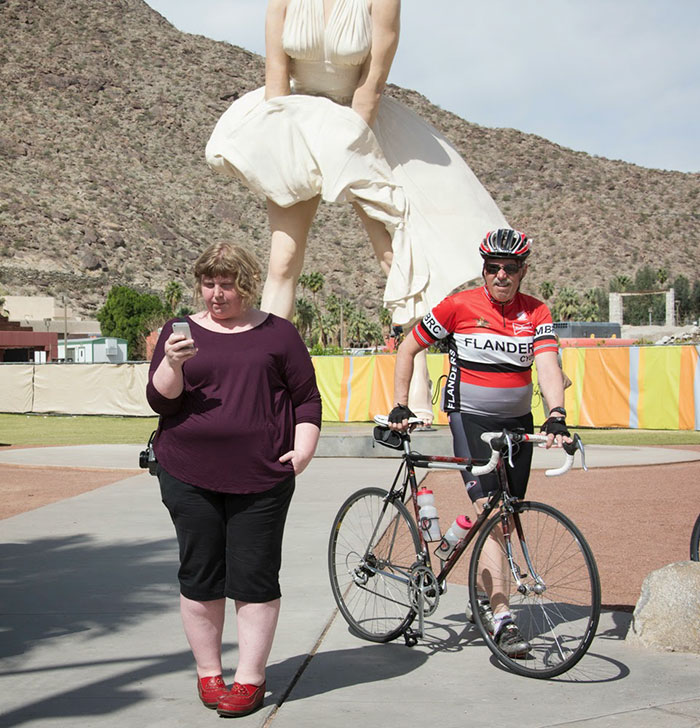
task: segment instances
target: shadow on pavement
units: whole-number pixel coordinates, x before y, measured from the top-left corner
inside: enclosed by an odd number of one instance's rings
[[[272,699],[279,705],[284,696],[284,703],[303,699],[355,685],[366,685],[409,674],[424,665],[430,657],[424,652],[410,649],[401,644],[373,644],[365,646],[316,653],[310,661],[304,672],[305,679],[299,680],[287,696],[273,694]],[[297,666],[300,658],[296,656],[271,666],[267,669],[268,683],[277,682],[277,675],[284,676],[289,674],[290,666]]]
[[[189,650],[165,655],[153,655],[103,661],[96,661],[83,664],[63,663],[26,671],[27,674],[63,670],[73,671],[85,668],[87,676],[90,669],[111,668],[111,675],[102,679],[87,679],[77,687],[67,689],[59,694],[35,695],[30,703],[0,715],[0,725],[4,728],[10,728],[31,721],[64,718],[77,719],[90,716],[110,715],[132,704],[152,699],[153,695],[138,687],[145,681],[151,678],[192,668],[192,656]],[[115,675],[114,671],[120,663],[126,670]],[[20,675],[23,671],[13,671],[13,675]],[[196,700],[193,688],[192,699]]]
[[[158,614],[166,606],[171,609],[177,598],[176,564],[177,552],[173,540],[147,541],[131,541],[118,544],[99,545],[91,535],[78,534],[56,538],[40,538],[21,543],[0,543],[0,583],[2,587],[2,611],[5,616],[3,634],[0,643],[0,657],[7,658],[29,654],[35,642],[82,632],[91,640],[116,631],[125,625],[139,622],[150,614]]]

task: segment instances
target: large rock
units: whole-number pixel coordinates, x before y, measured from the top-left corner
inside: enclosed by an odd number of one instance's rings
[[[626,639],[629,644],[668,651],[700,653],[700,562],[685,561],[671,564],[649,574],[643,582],[640,597],[635,608],[632,624]]]

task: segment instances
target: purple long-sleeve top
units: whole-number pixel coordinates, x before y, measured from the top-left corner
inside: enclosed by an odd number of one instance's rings
[[[188,319],[198,354],[183,364],[184,392],[175,399],[165,398],[152,384],[153,375],[164,356],[164,343],[172,332],[172,320],[164,325],[155,349],[149,372],[147,399],[153,410],[162,416],[159,431],[154,446],[158,461],[170,474],[183,481],[210,490],[235,493],[259,492],[272,488],[294,473],[291,461],[280,464],[279,457],[294,448],[295,425],[303,422],[321,426],[321,401],[310,356],[296,329],[290,322],[270,314],[263,323],[247,331],[236,333],[213,332]]]

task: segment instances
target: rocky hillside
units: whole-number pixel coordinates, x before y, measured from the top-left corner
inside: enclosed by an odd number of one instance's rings
[[[0,73],[3,95],[0,107],[0,285],[6,294],[68,295],[71,308],[92,316],[113,284],[121,283],[158,292],[172,279],[186,283],[193,258],[211,241],[227,239],[248,243],[266,260],[268,241],[265,205],[240,185],[212,173],[204,163],[204,146],[214,123],[233,98],[263,83],[263,59],[239,47],[180,32],[141,0],[0,0]],[[644,263],[693,277],[700,268],[699,175],[650,170],[565,149],[542,138],[513,130],[482,128],[438,108],[414,91],[391,87],[389,91],[441,129],[462,153],[503,210],[512,225],[530,232],[537,241],[536,264],[527,282],[532,292],[543,279],[582,290],[606,283],[615,272],[631,273]],[[319,270],[327,277],[326,292],[343,290],[357,296],[357,302],[376,311],[384,283],[359,224],[345,207],[323,206],[316,220],[308,247],[306,271]]]

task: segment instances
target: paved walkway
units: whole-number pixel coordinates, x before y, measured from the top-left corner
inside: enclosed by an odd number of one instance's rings
[[[382,646],[355,639],[335,610],[327,578],[326,551],[330,522],[346,495],[362,485],[386,483],[397,466],[392,459],[318,457],[299,480],[286,531],[282,581],[283,609],[269,668],[266,706],[256,714],[238,720],[237,725],[294,728],[307,725],[375,728],[402,725],[546,727],[669,726],[681,728],[700,725],[700,656],[661,653],[629,647],[624,640],[631,614],[605,612],[590,652],[571,672],[549,682],[523,678],[502,671],[465,618],[466,588],[451,585],[429,623],[425,639],[412,649],[400,641]],[[0,661],[0,726],[100,728],[198,726],[223,720],[201,706],[196,698],[193,663],[179,623],[175,539],[154,478],[146,473],[0,521],[2,558]],[[65,466],[134,468],[138,446],[85,446],[4,451],[0,462]],[[653,456],[656,463],[698,457],[697,451],[615,448],[615,452],[589,447],[589,465],[628,464]],[[234,620],[226,628],[225,678],[230,681],[237,651]]]

